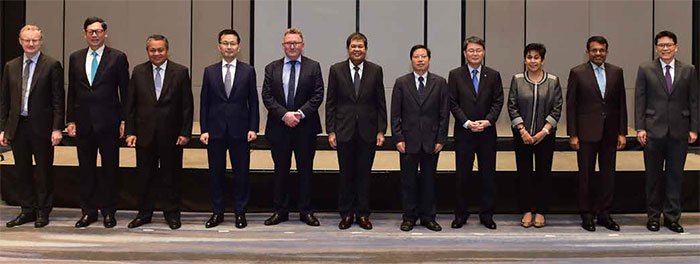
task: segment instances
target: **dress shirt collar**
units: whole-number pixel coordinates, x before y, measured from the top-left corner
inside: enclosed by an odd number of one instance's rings
[[[413,72],[414,78],[416,81],[417,83],[419,77],[423,77],[423,83],[425,84],[427,80],[428,71],[427,73],[427,71],[422,75],[417,74],[419,73]]]
[[[105,45],[102,45],[101,47],[94,51],[97,52],[98,56],[98,57],[102,58],[101,57],[104,51],[105,47]],[[88,47],[88,51],[87,55],[90,56],[92,55],[93,51],[90,47]]]
[[[28,58],[26,53],[24,53],[23,58],[23,64],[26,64],[26,62],[28,59],[31,60],[34,65],[36,65],[38,58],[40,55],[40,51],[33,56],[34,57]]]
[[[480,64],[478,68],[474,68],[469,64],[467,64],[469,71],[470,77],[472,74],[473,70],[477,69],[476,70],[480,73],[478,74],[481,74],[482,68],[482,64],[481,66]]]
[[[155,66],[155,65],[151,63],[152,64],[152,68],[155,73],[157,67],[160,67],[162,71],[162,73],[164,73],[167,66],[168,60],[164,61],[160,66]]]
[[[605,63],[602,63],[600,66],[594,63],[589,61],[590,65],[592,66],[593,70],[597,70],[595,69],[600,68],[604,71],[602,72],[605,72]]]
[[[670,65],[672,70],[676,69],[675,68],[675,57],[670,63],[666,64],[663,60],[659,59],[663,72],[664,71],[665,73],[666,65]]]
[[[233,68],[235,68],[237,64],[237,60],[235,57],[230,63],[228,62],[224,59],[222,59],[222,68],[226,69],[226,64],[231,64]]]
[[[356,65],[352,63],[352,61],[348,59],[349,66],[351,70],[351,72],[354,72],[354,68]],[[364,61],[362,62],[358,65],[357,65],[359,68],[359,73],[361,74],[363,71]]]
[[[284,64],[286,64],[290,62],[291,61],[293,60],[286,56],[284,58]],[[299,56],[296,60],[299,65],[301,64],[302,56]]]

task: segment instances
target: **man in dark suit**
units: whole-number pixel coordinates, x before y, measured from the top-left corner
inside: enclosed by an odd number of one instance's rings
[[[183,146],[187,144],[191,136],[193,113],[193,99],[189,72],[187,68],[168,59],[169,42],[164,35],[155,34],[148,37],[146,49],[150,60],[134,67],[127,94],[125,109],[126,117],[125,129],[127,146],[136,148],[137,164],[139,179],[139,212],[135,219],[128,224],[129,229],[151,222],[155,201],[155,197],[159,197],[166,222],[171,229],[177,229],[181,226],[180,217],[180,178],[182,163]]]
[[[98,209],[104,217],[104,227],[109,228],[116,226],[115,212],[117,200],[117,175],[119,167],[119,143],[124,134],[122,108],[129,80],[128,63],[126,55],[118,50],[105,46],[107,35],[107,25],[101,18],[89,17],[84,21],[84,36],[89,47],[76,51],[70,55],[69,66],[69,79],[66,114],[68,136],[77,137],[77,146],[81,186],[80,200],[83,216],[76,222],[75,227],[86,227],[98,220]],[[96,162],[98,150],[101,157],[102,170],[97,174]]]
[[[662,211],[664,216],[664,226],[675,232],[685,232],[679,222],[681,213],[680,199],[682,178],[688,149],[688,143],[696,142],[699,124],[698,103],[698,80],[694,66],[675,59],[675,55],[678,49],[677,36],[671,31],[661,31],[655,37],[655,49],[658,59],[640,64],[637,76],[635,95],[635,120],[638,140],[644,147],[646,183],[647,212],[648,216],[647,227],[650,231],[658,231],[660,227],[660,219]],[[664,161],[666,171],[664,175]]]
[[[295,28],[285,30],[282,46],[286,57],[269,63],[265,68],[265,76],[262,91],[262,100],[268,111],[265,136],[270,141],[275,173],[273,206],[275,213],[264,222],[265,225],[275,225],[288,220],[289,204],[288,187],[292,152],[294,152],[300,184],[299,188],[298,207],[300,214],[300,220],[310,226],[320,226],[319,220],[313,215],[311,204],[311,181],[315,151],[315,143],[316,135],[321,132],[321,127],[318,109],[323,100],[323,81],[319,63],[302,55],[304,45],[302,32]]]
[[[49,224],[49,214],[52,208],[53,194],[52,174],[53,170],[54,146],[61,142],[64,123],[64,109],[63,68],[58,61],[40,52],[43,37],[41,29],[34,25],[26,25],[20,31],[19,38],[24,54],[10,61],[5,65],[0,86],[0,145],[5,146],[11,143],[15,162],[17,185],[12,187],[20,190],[19,202],[21,207],[21,213],[5,225],[11,228],[35,220],[34,226],[38,228]],[[36,162],[36,173],[32,165],[32,156]]]
[[[326,106],[326,129],[330,146],[337,150],[340,172],[340,179],[339,210],[341,217],[339,229],[348,229],[355,220],[360,227],[367,230],[372,229],[372,225],[369,219],[369,181],[375,154],[375,146],[382,146],[387,126],[387,118],[385,96],[383,81],[383,71],[381,66],[365,60],[367,49],[367,37],[361,33],[356,32],[347,37],[346,44],[349,59],[332,65],[329,72],[328,90]]]
[[[619,231],[619,226],[610,216],[613,198],[616,151],[623,149],[626,143],[625,138],[627,131],[627,118],[625,88],[622,68],[605,62],[608,51],[608,42],[604,37],[598,36],[588,38],[587,45],[588,61],[571,69],[568,80],[567,103],[567,133],[570,137],[569,142],[571,147],[577,151],[577,158],[579,170],[579,207],[582,219],[582,227],[588,231],[595,231],[594,217],[597,216],[598,224],[603,226],[610,230]],[[599,174],[595,174],[596,155],[600,170]]]
[[[430,63],[431,50],[423,45],[416,45],[411,48],[410,56],[413,72],[398,78],[395,83],[392,94],[391,119],[392,136],[395,140],[400,156],[403,205],[404,214],[402,223],[399,228],[403,231],[410,231],[419,217],[423,226],[433,231],[441,231],[441,227],[435,220],[435,205],[434,180],[439,154],[447,140],[447,134],[449,119],[449,98],[447,82],[444,78],[428,71]],[[417,174],[419,165],[421,174]]]
[[[468,64],[457,68],[450,71],[448,79],[452,114],[455,118],[454,134],[456,142],[457,204],[455,212],[455,218],[451,224],[451,228],[461,228],[466,222],[469,216],[466,198],[467,182],[472,180],[474,175],[472,171],[475,153],[478,157],[478,167],[481,174],[481,202],[479,216],[481,224],[490,229],[496,229],[496,224],[492,218],[494,209],[495,189],[496,145],[497,135],[495,125],[503,105],[503,90],[501,77],[499,72],[491,68],[482,65],[485,54],[485,41],[478,37],[473,36],[466,39],[463,46],[464,54]]]
[[[207,146],[209,166],[209,188],[212,206],[213,214],[205,224],[205,228],[212,228],[223,222],[225,209],[224,196],[226,189],[225,173],[226,167],[226,153],[228,149],[233,170],[234,184],[234,200],[235,226],[242,229],[248,225],[245,216],[249,195],[250,143],[256,139],[259,126],[259,112],[255,69],[248,64],[238,61],[236,57],[240,50],[240,38],[238,33],[231,29],[223,29],[218,36],[218,48],[223,60],[207,67],[204,72],[201,95],[200,112],[201,141]]]

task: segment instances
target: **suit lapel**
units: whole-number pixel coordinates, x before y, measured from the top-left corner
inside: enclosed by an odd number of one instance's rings
[[[473,96],[474,100],[476,100],[477,96],[477,94],[473,85],[473,81],[469,69],[468,65],[464,65],[463,67],[462,65],[462,72],[463,72],[462,76],[465,77],[465,81],[470,91],[470,92]]]
[[[662,86],[665,93],[665,94],[669,95],[669,93],[667,85],[665,80],[665,76],[663,70],[662,72],[662,68],[661,63],[659,59],[656,59],[654,64],[655,66],[653,70],[658,79],[661,84],[661,88]]]
[[[84,49],[78,57],[77,65],[73,65],[78,68],[79,77],[87,86],[91,88],[90,85],[89,79],[88,79],[85,66],[86,62],[87,53],[88,53],[90,49],[89,47],[85,49]]]
[[[418,93],[418,89],[416,85],[414,72],[413,74],[413,72],[409,74],[405,80],[407,82],[405,85],[409,91],[408,92],[418,105],[422,105],[422,102]]]
[[[354,85],[349,64],[350,63],[346,60],[342,65],[342,69],[344,72],[343,76],[345,76],[346,82],[345,80],[346,84],[345,87],[347,87],[351,89],[350,93],[351,95],[351,99],[352,99],[354,103],[357,99],[358,95],[356,94],[355,93],[354,89]]]
[[[152,64],[149,62],[145,62],[146,68],[145,72],[147,73],[146,80],[147,86],[149,90],[148,93],[153,103],[158,101],[156,96],[154,76]],[[163,90],[161,90],[161,97],[163,94]]]
[[[477,99],[482,93],[483,88],[487,87],[487,86],[483,84],[487,81],[488,75],[486,72],[486,67],[482,65],[480,73],[480,76],[478,84],[479,87],[478,92],[475,92],[476,94]]]
[[[214,82],[212,83],[216,84],[213,88],[215,93],[219,96],[225,100],[227,100],[225,92],[225,85],[223,79],[223,65],[220,61],[220,63],[218,63],[213,74]]]
[[[308,62],[307,63],[307,58],[303,57],[299,57],[301,58],[301,63],[300,61],[299,66],[296,70],[298,71],[299,78],[295,78],[295,80],[297,84],[295,87],[294,94],[294,104],[296,108],[301,108],[299,107],[303,104],[301,102],[300,104],[301,96],[297,96],[301,93],[300,89],[305,86],[304,85],[302,80],[304,80],[303,75],[305,72],[306,67],[305,66]],[[289,85],[293,85],[295,84],[291,84]]]
[[[586,62],[587,66],[586,68],[587,74],[590,77],[586,79],[592,80],[591,81],[591,85],[588,86],[591,87],[601,100],[603,99],[603,95],[600,91],[600,87],[597,81],[597,78],[593,69],[591,62]],[[607,69],[609,67],[606,67],[606,82],[607,83],[608,76]],[[607,84],[606,84],[606,88],[607,88]]]
[[[429,71],[427,76],[428,82],[425,84],[427,84],[425,88],[425,92],[422,103],[421,104],[425,102],[432,92],[433,91],[436,84],[436,79],[434,75],[431,73]]]
[[[235,71],[234,73],[234,77],[232,85],[230,94],[227,99],[227,100],[231,100],[234,96],[237,86],[238,88],[238,83],[240,83],[240,76],[242,76],[241,69],[237,67],[239,63],[237,60],[234,66]],[[223,87],[223,92],[224,96],[226,96],[225,91],[225,85],[220,86]],[[223,79],[219,78],[222,82],[223,84]]]
[[[34,88],[37,87],[38,77],[42,72],[45,65],[44,60],[44,56],[45,55],[41,54],[40,55],[37,59],[37,60],[31,82],[29,94],[30,98],[36,89]]]
[[[274,83],[278,84],[274,86],[276,86],[280,88],[277,93],[278,99],[279,97],[278,101],[282,103],[282,105],[286,107],[286,98],[284,93],[283,80],[283,76],[284,58],[282,58],[276,63],[276,67],[273,72],[274,72],[273,78],[275,78]]]
[[[110,53],[110,50],[106,45],[101,56],[96,73],[93,81],[92,84],[93,88],[97,84],[105,70],[104,68],[105,68],[108,63],[107,61],[109,57]]]
[[[158,97],[158,101],[162,101],[160,100],[165,97],[171,89],[173,76],[173,71],[172,67],[173,63],[169,61],[168,62],[170,64],[165,70],[165,75],[163,80],[163,84],[161,88],[161,93],[159,99]],[[154,95],[155,93],[155,89],[153,89],[154,91]]]
[[[611,93],[609,91],[615,87],[614,84],[617,80],[615,79],[615,75],[611,74],[609,64],[608,66],[606,62],[605,65],[605,77],[606,81],[605,94],[603,98],[604,99],[609,97],[607,96]]]
[[[681,78],[682,70],[684,67],[684,66],[679,60],[675,60],[674,71],[674,76],[672,84],[672,88],[670,94],[673,94],[677,89],[674,88],[678,87],[678,83]]]

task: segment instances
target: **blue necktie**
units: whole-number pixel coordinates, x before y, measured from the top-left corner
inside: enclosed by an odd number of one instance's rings
[[[160,96],[162,88],[162,78],[160,72],[161,68],[160,67],[156,67],[155,84],[156,99],[158,100]]]
[[[598,83],[601,94],[604,98],[605,95],[606,85],[605,77],[603,74],[603,68],[601,67],[597,67],[596,70],[596,75],[597,83]]]
[[[479,71],[476,69],[475,68],[472,72],[472,79],[476,94],[477,92],[478,94],[478,87],[479,83],[478,76]]]
[[[297,61],[293,60],[288,62],[291,64],[290,76],[289,74],[288,85],[287,105],[287,109],[292,110],[294,109],[294,100],[296,72],[295,66]]]
[[[91,84],[95,83],[94,82],[94,80],[98,66],[98,61],[97,59],[98,53],[95,51],[92,52],[93,57],[91,69]]]

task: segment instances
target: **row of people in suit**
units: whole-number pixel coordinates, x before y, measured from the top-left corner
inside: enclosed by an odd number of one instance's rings
[[[104,227],[115,227],[116,187],[120,138],[126,138],[127,145],[136,148],[140,182],[139,215],[127,225],[135,228],[151,221],[155,200],[161,201],[167,224],[175,230],[181,226],[179,179],[182,166],[182,148],[191,136],[193,105],[191,82],[187,68],[168,59],[169,41],[162,35],[149,36],[145,45],[150,60],[134,67],[130,81],[126,54],[105,46],[108,25],[101,18],[91,17],[84,21],[84,35],[89,47],[70,54],[67,119],[67,135],[77,138],[81,185],[81,205],[83,214],[75,227],[86,227],[97,220],[98,211],[104,216]],[[485,40],[469,36],[462,48],[467,64],[451,71],[447,80],[429,71],[431,50],[420,44],[409,50],[413,72],[396,79],[392,95],[391,130],[400,154],[404,216],[400,229],[409,232],[418,221],[432,231],[442,230],[435,220],[434,176],[439,153],[446,142],[449,112],[456,118],[457,208],[451,226],[460,229],[468,220],[466,185],[472,181],[474,157],[478,156],[482,195],[479,218],[484,227],[496,229],[493,217],[495,184],[496,132],[494,125],[504,103],[502,83],[499,72],[484,65]],[[34,221],[37,227],[46,226],[51,208],[51,170],[53,147],[60,142],[63,125],[63,78],[61,64],[39,52],[42,36],[39,27],[28,25],[20,31],[19,41],[26,53],[6,65],[0,99],[0,144],[11,142],[23,191],[22,212],[6,226],[14,226]],[[383,145],[388,122],[381,66],[365,60],[368,44],[366,36],[356,31],[346,39],[348,58],[330,67],[326,105],[326,129],[330,146],[337,150],[341,177],[339,197],[340,229],[350,228],[355,222],[363,229],[372,229],[368,199],[370,175],[376,147]],[[674,59],[677,46],[675,34],[663,31],[654,40],[660,59],[640,66],[636,90],[638,139],[644,144],[647,167],[649,230],[658,230],[661,198],[660,179],[666,180],[665,224],[675,231],[680,231],[679,183],[688,143],[678,139],[685,134],[689,143],[697,138],[697,81],[693,68]],[[604,37],[594,36],[585,44],[590,61],[571,69],[567,96],[570,143],[578,151],[579,175],[579,200],[583,229],[595,231],[594,217],[607,229],[620,230],[610,215],[616,149],[623,148],[627,126],[624,87],[621,68],[605,62],[608,44]],[[303,33],[292,27],[283,34],[282,48],[285,56],[266,65],[262,93],[263,103],[268,111],[265,137],[271,142],[275,170],[273,212],[264,225],[274,225],[289,219],[290,204],[288,179],[293,152],[300,178],[298,206],[301,222],[318,227],[310,200],[316,134],[322,133],[318,109],[323,100],[324,86],[319,63],[302,55],[304,48]],[[227,149],[230,156],[235,183],[234,198],[235,224],[240,229],[248,225],[245,216],[249,193],[250,142],[257,138],[259,119],[255,68],[236,59],[241,39],[236,30],[226,29],[218,34],[218,47],[222,60],[204,69],[200,109],[201,142],[207,145],[212,215],[204,225],[210,229],[224,221],[224,177]],[[542,44],[530,44],[524,50],[525,71],[512,77],[508,105],[513,128],[521,190],[522,225],[541,227],[545,225],[546,201],[539,195],[532,202],[528,194],[535,188],[538,195],[547,192],[554,137],[563,102],[558,78],[542,69],[546,50]],[[648,65],[671,65],[671,82],[666,81],[666,101],[660,100],[658,72]],[[669,168],[665,177],[657,163],[665,158],[681,169]],[[37,160],[37,175],[32,179],[31,155]],[[97,150],[102,156],[102,168],[98,175],[96,165]],[[601,165],[601,174],[593,173],[596,155]],[[669,123],[680,124],[681,131],[670,132]],[[537,161],[534,178],[532,172],[533,152]]]

